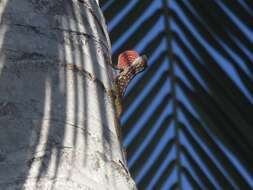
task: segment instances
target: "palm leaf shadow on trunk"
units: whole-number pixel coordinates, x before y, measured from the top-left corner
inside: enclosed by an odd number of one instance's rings
[[[110,44],[105,28],[103,16],[94,0],[84,2],[61,0],[54,1],[44,0],[23,0],[19,3],[11,1],[4,1],[0,3],[2,8],[1,33],[1,64],[0,87],[1,92],[0,101],[0,125],[1,129],[0,138],[0,189],[49,188],[72,189],[73,185],[79,184],[81,188],[101,188],[100,184],[106,183],[111,188],[116,188],[121,183],[118,179],[121,175],[132,188],[135,188],[123,166],[124,160],[122,156],[120,143],[115,131],[115,118],[112,101],[106,92],[111,88],[112,73],[110,64]],[[91,178],[97,171],[99,180]],[[82,178],[82,181],[78,181],[83,174],[91,177]]]

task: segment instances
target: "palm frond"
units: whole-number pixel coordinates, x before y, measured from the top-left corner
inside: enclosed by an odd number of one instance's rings
[[[252,37],[253,25],[251,21],[253,7],[251,1],[237,1],[230,2],[211,0],[206,1],[184,0],[112,1],[104,10],[105,16],[108,21],[113,48],[113,61],[115,62],[118,54],[127,49],[134,49],[149,56],[149,61],[147,70],[131,82],[123,102],[124,112],[121,119],[124,141],[127,148],[130,171],[136,180],[139,189],[185,189],[186,185],[192,189],[252,189],[253,148],[253,105],[253,70]],[[106,4],[104,0],[102,6]]]

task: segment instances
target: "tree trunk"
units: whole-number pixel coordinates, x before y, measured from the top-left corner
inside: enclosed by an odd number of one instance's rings
[[[112,190],[136,189],[135,185],[128,172],[116,130],[117,123],[112,99],[107,95],[112,86],[112,76],[110,43],[102,14],[95,0],[1,0],[0,5],[1,12],[0,37],[0,135],[0,190],[38,189],[73,190],[81,189]]]

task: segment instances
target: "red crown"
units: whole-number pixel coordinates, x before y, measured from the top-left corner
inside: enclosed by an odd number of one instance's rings
[[[128,50],[123,52],[119,55],[118,59],[118,63],[117,65],[118,69],[123,69],[130,66],[134,61],[135,59],[139,57],[139,55],[136,51],[130,50]]]

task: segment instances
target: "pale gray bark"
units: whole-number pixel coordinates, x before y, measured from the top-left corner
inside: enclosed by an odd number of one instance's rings
[[[110,44],[102,14],[95,0],[85,0],[81,2],[77,0],[1,0],[0,5],[1,22],[0,27],[0,144],[0,190],[38,189],[73,190],[81,189],[112,190],[127,190],[136,188],[134,183],[125,167],[125,161],[115,129],[116,125],[113,104],[107,93],[112,87],[112,69],[110,65]]]

